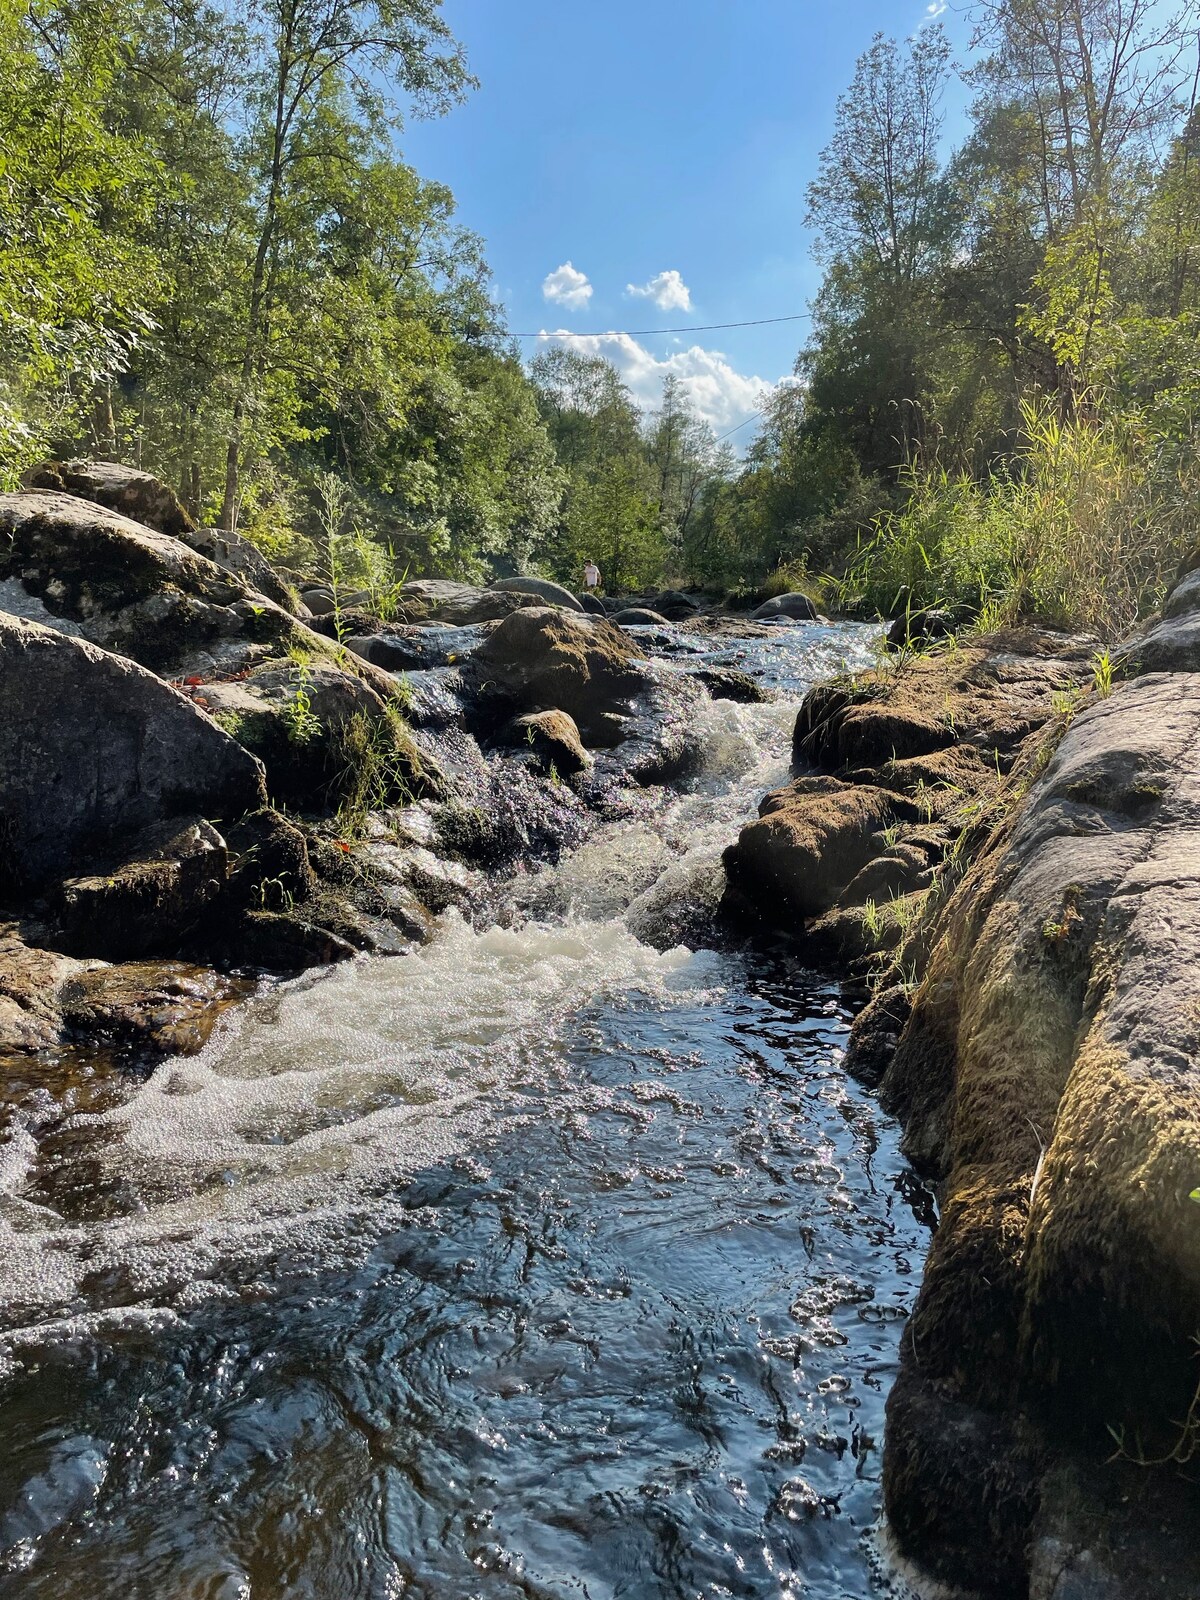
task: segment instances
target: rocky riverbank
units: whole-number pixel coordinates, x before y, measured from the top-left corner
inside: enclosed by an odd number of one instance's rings
[[[367,595],[295,587],[239,536],[196,529],[172,491],[146,474],[109,463],[46,463],[0,505],[0,1058],[106,1040],[144,1053],[198,1046],[221,1011],[261,974],[285,974],[369,952],[400,955],[429,938],[436,915],[471,898],[487,871],[555,853],[599,818],[636,806],[639,791],[685,772],[695,753],[695,709],[711,697],[762,698],[757,682],[732,668],[667,669],[655,654],[687,652],[687,630],[706,628],[695,597],[667,591],[634,616],[625,601],[599,602],[535,578],[504,579],[488,588],[435,580],[409,582],[384,621]]]
[[[727,855],[729,907],[835,946],[870,974],[873,996],[853,1027],[849,1061],[903,1120],[908,1157],[937,1188],[941,1216],[888,1410],[884,1491],[891,1538],[923,1573],[990,1597],[1072,1600],[1200,1594],[1195,1460],[1200,1456],[1200,1211],[1189,1197],[1200,1181],[1200,864],[1195,772],[1200,768],[1200,588],[1194,571],[1181,579],[1159,622],[1119,654],[1115,684],[1088,641],[1017,631],[917,656],[882,672],[812,690],[796,723],[796,781],[770,796]]]

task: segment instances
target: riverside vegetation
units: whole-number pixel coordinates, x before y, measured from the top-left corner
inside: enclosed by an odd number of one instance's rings
[[[601,828],[639,825],[681,785],[684,815],[704,813],[713,699],[769,709],[772,694],[715,645],[768,647],[813,601],[890,619],[891,652],[868,665],[866,628],[844,625],[852,668],[808,689],[797,715],[791,781],[774,787],[725,853],[627,894],[646,950],[747,940],[747,922],[833,963],[861,1002],[846,1063],[896,1115],[940,1220],[889,1398],[882,1498],[901,1557],[993,1600],[1144,1600],[1198,1593],[1194,1462],[1200,1332],[1200,550],[1196,549],[1197,25],[1145,0],[983,0],[969,135],[942,157],[943,100],[954,67],[937,25],[875,41],[840,103],[808,207],[826,253],[811,339],[742,462],[714,439],[677,383],[644,418],[604,360],[554,349],[522,367],[491,299],[479,245],[455,220],[450,194],[400,158],[404,115],[441,114],[472,86],[434,0],[269,0],[242,19],[196,4],[0,4],[0,1054],[21,1159],[13,1227],[0,1218],[23,1263],[76,1204],[92,1228],[73,1112],[98,1106],[119,1180],[100,1196],[104,1223],[127,1202],[133,1213],[179,1191],[142,1158],[124,1165],[122,1121],[141,1072],[168,1057],[130,1118],[204,1123],[211,1076],[182,1062],[260,982],[328,965],[349,981],[288,992],[278,1015],[319,1014],[359,973],[391,1027],[403,1006],[367,956],[404,956],[411,972],[440,940],[481,963],[478,1039],[493,1040],[494,971],[470,944],[475,926],[507,935],[589,882],[571,855]],[[52,1233],[69,1262],[38,1315],[107,1317],[142,1292],[126,1263]],[[287,1161],[336,1100],[292,1121],[257,1083],[249,1153],[233,1189]],[[75,1502],[15,1544],[41,1593],[89,1546]],[[748,1536],[838,1514],[839,1496],[791,1476]],[[418,1103],[357,1065],[349,1127]],[[733,620],[666,579],[742,600],[784,596],[763,622]],[[207,1204],[246,1153],[189,1145]],[[571,581],[592,554],[633,605],[574,596]],[[140,1481],[116,1490],[106,1509],[140,1554]],[[772,1471],[802,1463],[809,1440],[782,1424]],[[871,1302],[871,1289],[821,1282],[814,1305]],[[155,1313],[180,1292],[145,1263]],[[797,1382],[813,1352],[775,1340]],[[512,898],[530,864],[568,864]]]
[[[1194,526],[1200,248],[1193,3],[1168,13],[1144,0],[982,0],[976,10],[969,129],[956,151],[944,153],[944,100],[957,68],[936,23],[902,42],[876,37],[842,97],[807,207],[827,269],[793,382],[764,397],[761,427],[743,461],[715,437],[675,379],[646,418],[604,358],[549,347],[524,370],[489,292],[480,242],[457,221],[451,194],[403,162],[403,117],[442,114],[473,87],[465,57],[431,0],[271,0],[241,18],[201,0],[2,3],[0,7],[0,132],[6,152],[0,211],[0,474],[9,482],[46,455],[121,456],[172,484],[195,521],[246,535],[288,568],[311,576],[328,558],[329,507],[364,572],[476,578],[494,563],[572,581],[592,554],[615,590],[681,581],[759,594],[807,588],[828,607],[956,606],[997,620],[1021,614],[1114,636],[1158,603]]]

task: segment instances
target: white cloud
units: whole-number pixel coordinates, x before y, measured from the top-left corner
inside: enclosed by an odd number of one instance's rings
[[[673,375],[681,381],[699,413],[718,434],[736,426],[760,409],[775,384],[760,377],[738,373],[722,352],[693,345],[659,359],[628,334],[608,333],[570,338],[570,347],[583,353],[604,356],[614,363],[639,405],[649,411],[660,402],[663,378]],[[541,337],[550,341],[567,331],[559,329],[558,333],[543,331]],[[747,430],[746,440],[753,435]]]
[[[677,309],[689,312],[692,308],[691,295],[679,272],[675,270],[664,270],[643,285],[627,284],[626,294],[633,297],[652,299],[661,310]]]
[[[572,263],[568,260],[546,276],[542,284],[543,295],[546,300],[576,310],[586,307],[593,294],[593,288],[586,274],[575,269]]]

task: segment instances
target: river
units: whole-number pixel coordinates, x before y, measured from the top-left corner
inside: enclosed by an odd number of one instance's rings
[[[850,1019],[835,980],[776,948],[704,949],[698,939],[720,890],[719,852],[786,768],[796,704],[808,682],[871,657],[872,629],[801,625],[711,651],[712,659],[760,669],[782,695],[773,705],[706,707],[704,768],[687,784],[600,828],[562,859],[493,888],[487,918],[446,912],[435,941],[412,956],[366,959],[265,992],[226,1020],[202,1053],[137,1077],[76,1056],[10,1087],[10,1136],[0,1154],[0,1595],[77,1600],[571,1600],[866,1599],[887,1587],[876,1548],[883,1408],[928,1241],[928,1200],[899,1157],[897,1129],[840,1067]]]

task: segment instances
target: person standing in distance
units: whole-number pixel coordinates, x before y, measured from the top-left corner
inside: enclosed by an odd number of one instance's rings
[[[583,571],[585,586],[588,592],[594,591],[598,586],[601,580],[600,570],[593,560],[589,559],[585,565]]]

